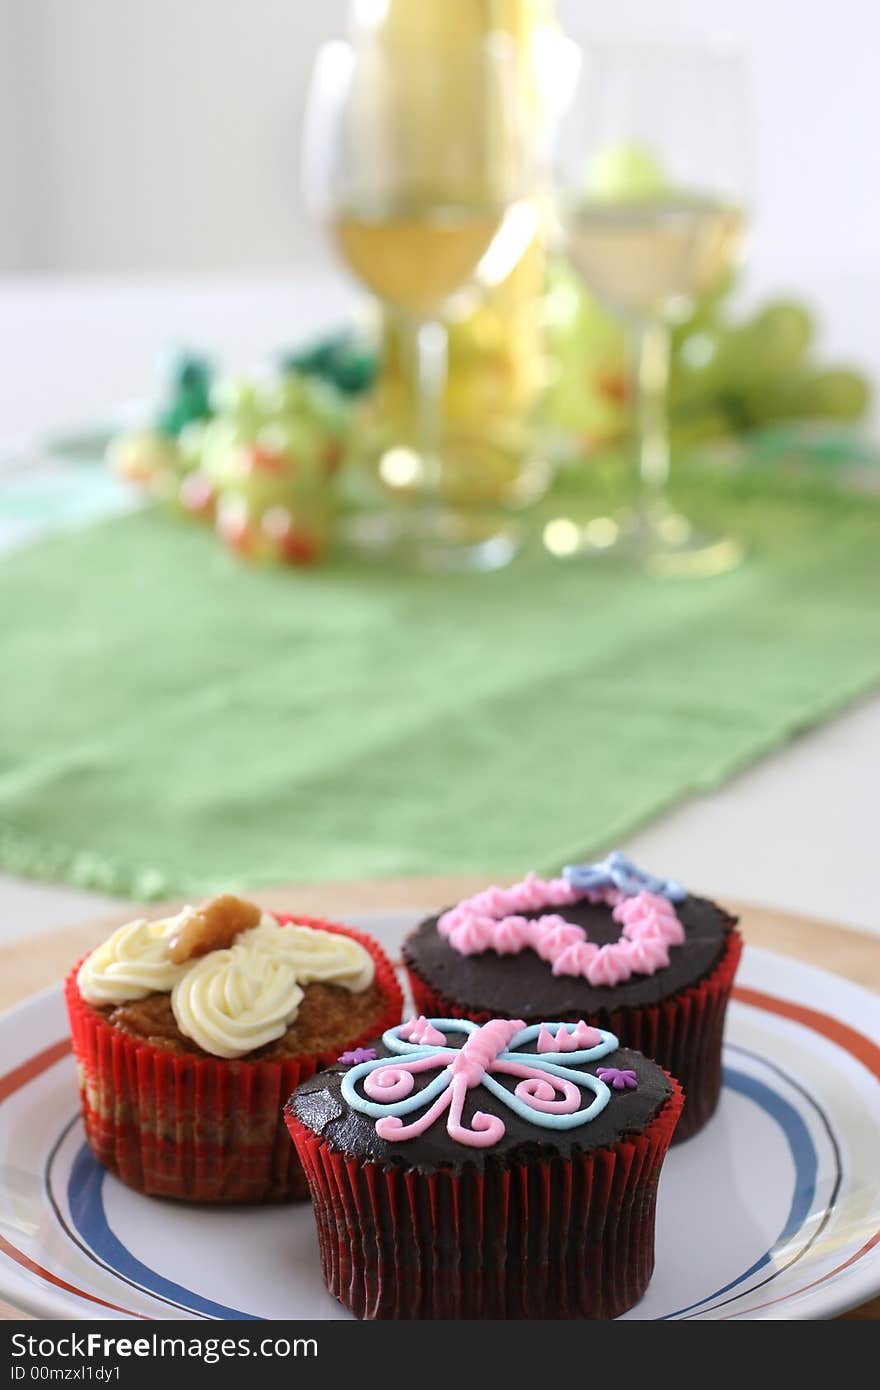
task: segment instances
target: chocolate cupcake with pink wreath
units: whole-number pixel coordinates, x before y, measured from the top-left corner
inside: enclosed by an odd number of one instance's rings
[[[646,873],[617,851],[600,863],[567,866],[560,877],[544,880],[532,874],[507,889],[492,886],[423,921],[404,943],[403,954],[417,1010],[426,1015],[468,1018],[479,1023],[501,1016],[532,1024],[548,1018],[574,1022],[582,1019],[619,1037],[623,1043],[654,1059],[683,1085],[685,1108],[674,1137],[676,1143],[698,1132],[716,1109],[721,1087],[721,1045],[726,1010],[742,946],[735,916],[712,901],[691,894],[677,881]]]

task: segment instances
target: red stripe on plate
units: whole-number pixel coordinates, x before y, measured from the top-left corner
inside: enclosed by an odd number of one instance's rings
[[[44,1280],[81,1298],[129,1316],[145,1319],[147,1315],[138,1313],[105,1300],[65,1281],[34,1261],[7,1241],[4,1237],[0,1234],[0,1251],[6,1254],[15,1262]]]
[[[830,1015],[744,986],[738,986],[733,988],[733,997],[740,1002],[793,1020],[825,1036],[856,1058],[877,1077],[880,1078],[880,1049],[866,1036]],[[880,1230],[877,1230],[863,1246],[846,1260],[818,1279],[780,1297],[749,1308],[746,1312],[754,1312],[788,1300],[833,1278],[867,1254],[880,1242]],[[728,1314],[721,1320],[732,1320],[740,1314]]]
[[[22,1086],[67,1054],[71,1049],[71,1042],[67,1038],[57,1042],[26,1060],[19,1066],[0,1078],[0,1103]]]
[[[833,1017],[800,1004],[785,1000],[750,988],[738,986],[733,989],[733,997],[740,1002],[784,1016],[802,1024],[827,1037],[859,1060],[867,1069],[880,1079],[880,1048],[864,1035]]]
[[[862,1247],[845,1261],[818,1279],[800,1288],[792,1293],[785,1294],[776,1299],[757,1305],[747,1310],[748,1314],[789,1300],[796,1295],[810,1290],[832,1278],[853,1264],[866,1254],[880,1242],[880,1229]],[[721,1320],[732,1320],[738,1314],[728,1314]]]
[[[30,1058],[0,1078],[0,1102],[5,1100],[16,1091],[68,1054],[71,1048],[70,1040],[65,1037]],[[39,1264],[0,1235],[0,1250],[16,1263],[45,1281],[78,1297],[125,1315],[143,1319],[147,1316],[103,1299],[84,1290],[64,1280]]]

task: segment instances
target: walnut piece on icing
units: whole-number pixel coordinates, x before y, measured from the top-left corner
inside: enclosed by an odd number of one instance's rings
[[[215,897],[184,918],[179,929],[168,940],[168,954],[171,961],[178,964],[231,945],[238,934],[258,925],[262,917],[262,908],[228,893]]]

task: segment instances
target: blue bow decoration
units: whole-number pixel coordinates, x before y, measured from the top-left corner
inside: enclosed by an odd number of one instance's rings
[[[604,860],[593,864],[570,865],[563,868],[563,877],[575,890],[585,893],[614,887],[628,897],[644,892],[653,893],[666,898],[672,902],[680,902],[688,896],[687,889],[674,879],[659,878],[640,869],[620,851],[613,851]]]

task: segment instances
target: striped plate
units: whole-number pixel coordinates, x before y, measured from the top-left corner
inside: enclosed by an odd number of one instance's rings
[[[656,1270],[646,1298],[627,1317],[659,1319],[828,1318],[880,1293],[880,1048],[877,1044],[878,999],[841,978],[747,947],[728,1021],[723,1104],[703,1134],[671,1152],[664,1168],[659,1201]],[[348,1316],[323,1289],[309,1208],[268,1209],[188,1207],[144,1198],[127,1189],[96,1165],[83,1141],[60,989],[53,987],[0,1019],[0,1295],[41,1317],[234,1318],[329,1318]],[[396,915],[363,923],[393,949],[408,921]]]

